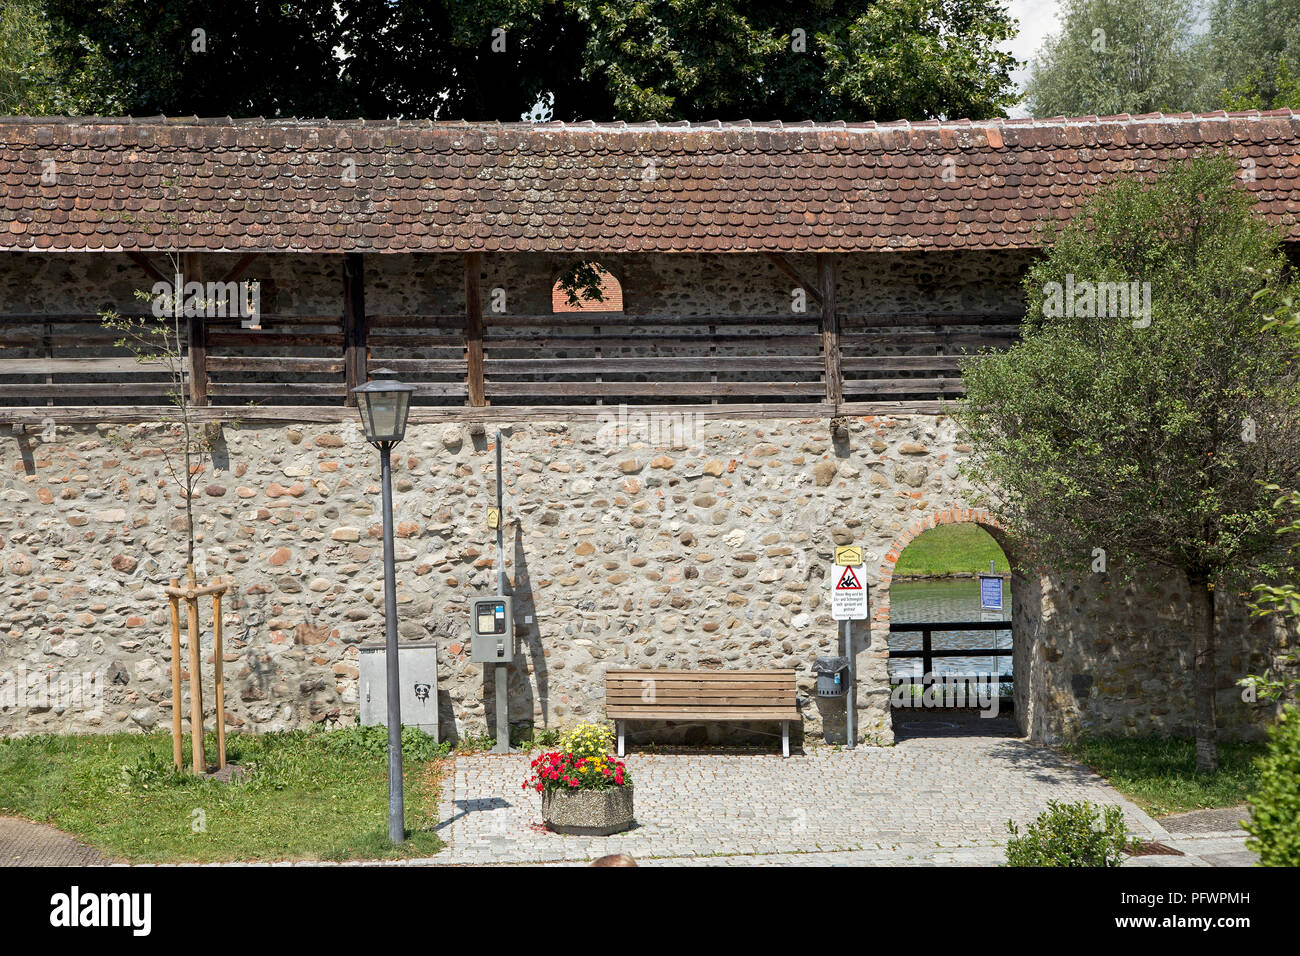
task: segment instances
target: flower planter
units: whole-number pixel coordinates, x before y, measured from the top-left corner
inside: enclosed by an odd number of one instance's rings
[[[542,793],[542,816],[547,827],[555,832],[566,834],[603,836],[627,830],[633,825],[633,788],[631,784],[604,790],[549,790]]]

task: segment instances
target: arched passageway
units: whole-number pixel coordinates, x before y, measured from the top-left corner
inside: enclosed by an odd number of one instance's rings
[[[873,622],[873,646],[889,648],[888,668],[891,691],[891,720],[896,740],[919,736],[1008,735],[1016,733],[1014,680],[1017,636],[1013,614],[1020,598],[1024,599],[1026,578],[1014,572],[1014,553],[1005,530],[985,511],[952,508],[918,522],[897,536],[883,562]],[[982,584],[979,574],[998,576]],[[985,608],[999,602],[999,611]]]

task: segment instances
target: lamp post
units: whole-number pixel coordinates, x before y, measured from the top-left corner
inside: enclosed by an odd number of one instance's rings
[[[397,381],[394,372],[388,369],[374,370],[372,380],[354,389],[367,441],[381,450],[381,464],[385,594],[388,757],[389,836],[394,844],[404,842],[404,808],[402,770],[400,691],[391,480],[391,449],[404,438],[413,386]]]

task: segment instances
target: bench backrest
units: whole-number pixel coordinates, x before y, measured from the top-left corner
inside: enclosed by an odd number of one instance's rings
[[[606,710],[609,717],[634,717],[642,714],[660,716],[715,716],[721,718],[745,716],[757,719],[770,715],[773,719],[788,719],[797,712],[795,671],[791,669],[745,670],[692,670],[647,669],[643,670],[611,670],[606,672]]]

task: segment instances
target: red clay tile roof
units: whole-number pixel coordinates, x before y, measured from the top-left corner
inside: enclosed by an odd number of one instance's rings
[[[1068,217],[1097,185],[1129,171],[1146,172],[1203,148],[1228,150],[1243,164],[1242,183],[1290,239],[1300,239],[1300,115],[1284,110],[1268,113],[866,124],[500,124],[163,119],[0,118],[0,250],[32,250],[505,251],[826,251],[1033,247],[1039,220]],[[187,200],[169,226],[162,197],[170,181]]]

